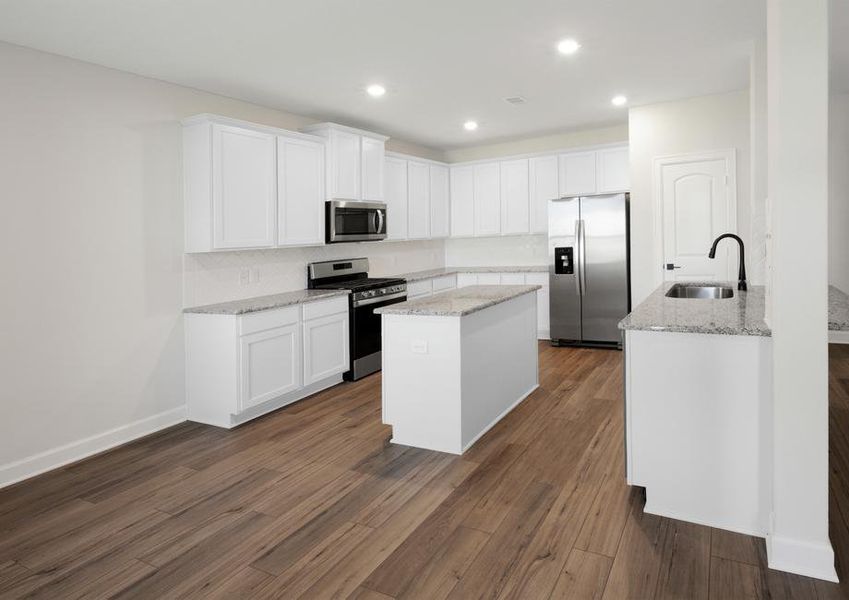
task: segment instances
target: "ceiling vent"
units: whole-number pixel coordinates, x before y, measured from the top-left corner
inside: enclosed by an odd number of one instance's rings
[[[526,103],[528,101],[524,97],[520,96],[515,96],[511,97],[508,97],[504,99],[507,103],[514,105],[521,105]]]

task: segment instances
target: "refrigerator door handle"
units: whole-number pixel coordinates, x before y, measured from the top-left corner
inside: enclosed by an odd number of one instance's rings
[[[586,296],[586,250],[585,223],[583,219],[577,220],[576,231],[576,237],[579,256],[577,261],[578,267],[576,280],[578,280],[578,292],[580,296]]]
[[[575,222],[575,233],[576,255],[574,261],[575,270],[576,274],[575,278],[576,284],[576,290],[578,297],[583,295],[581,276],[582,268],[582,221],[578,218]]]

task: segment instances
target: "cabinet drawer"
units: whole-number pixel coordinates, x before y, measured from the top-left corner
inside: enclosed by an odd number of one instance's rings
[[[456,275],[449,275],[447,276],[439,277],[432,280],[432,289],[434,293],[445,290],[450,289],[456,288],[457,284]]]
[[[432,280],[423,280],[421,281],[412,282],[407,284],[407,295],[410,299],[418,297],[432,294]]]
[[[349,308],[348,296],[339,296],[327,300],[323,300],[307,303],[303,305],[303,317],[304,321],[329,315],[338,314],[343,312],[347,313]]]
[[[274,309],[247,314],[240,317],[240,335],[245,335],[299,322],[299,306],[289,306],[278,309]]]

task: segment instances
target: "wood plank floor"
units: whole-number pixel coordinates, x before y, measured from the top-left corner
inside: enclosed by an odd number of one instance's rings
[[[197,598],[516,599],[571,598],[635,599],[846,598],[849,587],[766,570],[763,541],[642,513],[642,493],[624,484],[621,354],[615,351],[557,348],[540,344],[541,387],[462,457],[388,445],[389,429],[380,423],[380,376],[340,386],[232,431],[187,423],[0,492],[0,598]],[[831,346],[831,527],[841,575],[849,578],[849,346]]]

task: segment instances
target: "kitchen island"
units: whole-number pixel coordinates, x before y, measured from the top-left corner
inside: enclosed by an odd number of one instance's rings
[[[461,454],[538,387],[537,320],[536,285],[467,286],[466,287],[377,309],[382,316],[383,372],[382,376],[383,422],[392,426],[394,443],[456,454]]]

